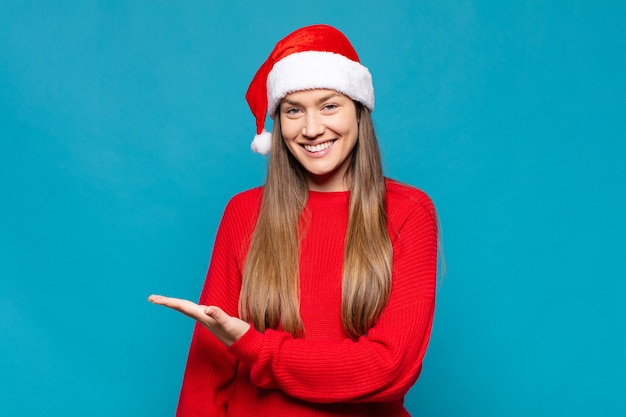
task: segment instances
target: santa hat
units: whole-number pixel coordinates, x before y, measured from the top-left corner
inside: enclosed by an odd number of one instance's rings
[[[271,143],[271,134],[264,129],[266,113],[273,117],[281,98],[292,92],[320,88],[335,90],[361,103],[372,111],[374,107],[374,93],[371,75],[368,69],[360,63],[357,53],[345,35],[335,28],[325,25],[314,25],[298,29],[277,43],[274,49],[255,75],[246,94],[246,99],[256,120],[256,135],[251,145],[252,150],[264,155],[269,152]]]

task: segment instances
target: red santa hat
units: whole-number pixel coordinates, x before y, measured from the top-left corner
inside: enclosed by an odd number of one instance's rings
[[[256,120],[256,135],[251,145],[252,150],[264,155],[269,152],[271,143],[271,134],[264,129],[266,113],[274,117],[278,104],[283,97],[292,92],[320,88],[335,90],[361,103],[372,111],[374,107],[374,93],[371,74],[367,68],[360,63],[357,53],[345,35],[338,30],[328,25],[314,25],[298,29],[277,43],[273,51],[254,76],[246,94],[246,99]]]

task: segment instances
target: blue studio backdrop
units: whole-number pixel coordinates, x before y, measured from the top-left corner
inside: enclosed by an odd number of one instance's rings
[[[1,1],[0,5],[0,412],[2,416],[170,416],[174,413],[193,325],[191,320],[145,301],[151,292],[198,299],[223,206],[234,193],[263,183],[266,160],[248,150],[255,124],[243,97],[249,82],[277,40],[300,26],[326,22],[345,31],[373,75],[377,99],[374,115],[387,175],[426,190],[436,203],[441,219],[447,271],[440,285],[434,331],[421,378],[408,395],[406,405],[414,416],[626,416],[625,198],[626,118],[626,1],[319,1],[315,2],[111,1]]]

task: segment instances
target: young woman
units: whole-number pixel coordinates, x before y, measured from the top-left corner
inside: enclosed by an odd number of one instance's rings
[[[199,303],[154,294],[149,301],[181,311],[196,321],[177,412],[177,416],[409,416],[403,405],[405,395],[419,376],[432,325],[434,311],[438,244],[436,214],[431,200],[421,190],[383,178],[379,150],[370,115],[375,103],[371,76],[344,34],[329,26],[316,25],[299,29],[279,42],[252,81],[246,97],[257,122],[257,135],[251,147],[260,153],[270,152],[266,185],[235,195],[226,208],[218,231],[208,273]],[[263,129],[266,112],[274,119],[272,138]]]

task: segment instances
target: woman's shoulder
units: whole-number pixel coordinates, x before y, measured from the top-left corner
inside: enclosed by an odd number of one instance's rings
[[[240,192],[234,195],[228,202],[225,209],[225,213],[235,212],[236,213],[257,213],[260,207],[263,187],[256,187],[251,189]]]
[[[431,199],[425,192],[418,188],[389,179],[386,179],[386,205],[388,225],[392,242],[399,236],[406,225],[411,225],[422,228],[428,225],[428,227],[437,223],[437,214],[433,203]]]
[[[399,182],[395,180],[386,178],[386,196],[388,211],[393,210],[413,210],[419,207],[426,210],[434,215],[435,209],[432,200],[427,193],[420,189],[410,185]]]
[[[230,200],[229,203],[242,204],[247,204],[255,202],[260,200],[262,196],[263,188],[264,187],[260,186],[236,193]]]

